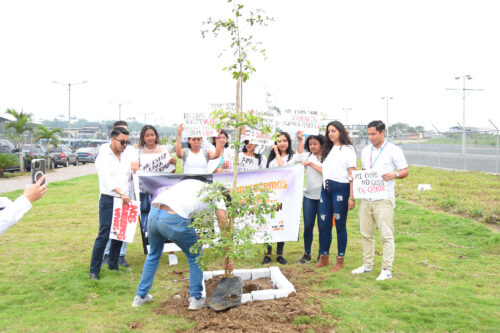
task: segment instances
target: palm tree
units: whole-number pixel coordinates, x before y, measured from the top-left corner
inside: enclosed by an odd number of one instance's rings
[[[2,154],[4,153],[0,154],[0,177],[3,177],[5,169],[10,168],[8,167],[16,166],[19,162],[14,154],[8,153]]]
[[[56,128],[52,130],[51,130],[46,127],[42,125],[38,125],[38,127],[35,134],[35,142],[38,142],[38,140],[45,139],[47,142],[47,153],[49,150],[49,142],[50,142],[56,147],[59,142],[59,138],[56,135],[56,133],[62,134],[62,130],[60,128]]]
[[[15,118],[15,121],[8,122],[5,127],[6,130],[13,129],[18,138],[20,155],[20,165],[21,171],[24,171],[24,165],[23,161],[24,155],[22,151],[24,144],[24,132],[32,132],[33,128],[31,123],[32,121],[32,115],[29,113],[24,113],[23,111],[19,112],[13,109],[7,109],[5,113],[9,114]]]

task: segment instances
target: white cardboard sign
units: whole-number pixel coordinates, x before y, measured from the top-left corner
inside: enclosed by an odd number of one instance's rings
[[[210,118],[209,114],[205,113],[184,113],[184,128],[182,132],[182,138],[195,137],[213,137],[219,135],[215,129],[212,125],[215,125],[215,119]]]
[[[291,133],[295,133],[298,131],[303,131],[305,135],[315,135],[319,134],[319,115],[317,111],[303,110],[304,109],[298,110],[286,109],[281,115],[280,119],[279,128],[283,131]]]
[[[140,201],[131,201],[128,205],[124,205],[122,199],[118,198],[114,198],[112,224],[109,238],[112,239],[123,241],[128,243],[132,243],[133,241],[137,226],[138,219],[140,214]]]
[[[371,170],[361,170],[357,171],[352,171],[353,181],[354,198],[373,199],[387,199],[386,183],[378,173],[377,171]]]

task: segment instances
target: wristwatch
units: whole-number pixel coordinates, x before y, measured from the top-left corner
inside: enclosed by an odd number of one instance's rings
[[[399,177],[399,173],[397,172],[395,172],[396,179],[400,178]]]
[[[126,193],[122,191],[122,192],[119,193],[120,197],[126,194]]]

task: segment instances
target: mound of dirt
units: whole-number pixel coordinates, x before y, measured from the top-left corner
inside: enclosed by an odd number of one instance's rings
[[[187,287],[180,290],[169,299],[161,303],[159,307],[153,312],[187,318],[197,322],[194,331],[199,332],[291,332],[305,332],[309,331],[320,332],[330,332],[336,328],[320,323],[314,322],[314,318],[319,315],[328,320],[333,320],[333,317],[323,313],[321,305],[316,294],[307,292],[306,285],[321,282],[322,278],[317,278],[313,281],[304,278],[304,274],[312,270],[304,269],[298,273],[296,268],[281,268],[282,273],[295,285],[297,292],[286,298],[275,300],[250,302],[224,312],[215,312],[207,308],[196,311],[187,310],[188,305],[189,291]],[[244,293],[254,290],[269,289],[275,288],[267,278],[258,280],[244,281]],[[219,279],[214,278],[206,282],[207,299],[217,286]],[[312,319],[312,324],[292,324],[298,316],[304,316]],[[331,292],[332,296],[341,293],[340,289]],[[295,280],[291,276],[300,276],[300,282]]]

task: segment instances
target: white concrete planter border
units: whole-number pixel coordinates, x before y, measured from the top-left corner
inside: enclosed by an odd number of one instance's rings
[[[292,293],[296,291],[293,285],[283,274],[278,267],[268,267],[270,268],[247,269],[238,269],[233,271],[233,275],[240,277],[243,281],[248,280],[254,280],[263,278],[267,278],[271,280],[273,284],[277,289],[272,289],[253,291],[250,293],[246,293],[242,294],[242,304],[251,301],[271,300],[288,297]],[[224,270],[219,270],[217,271],[207,271],[203,272],[203,297],[206,297],[205,285],[204,281],[211,279],[216,276],[224,275]]]

